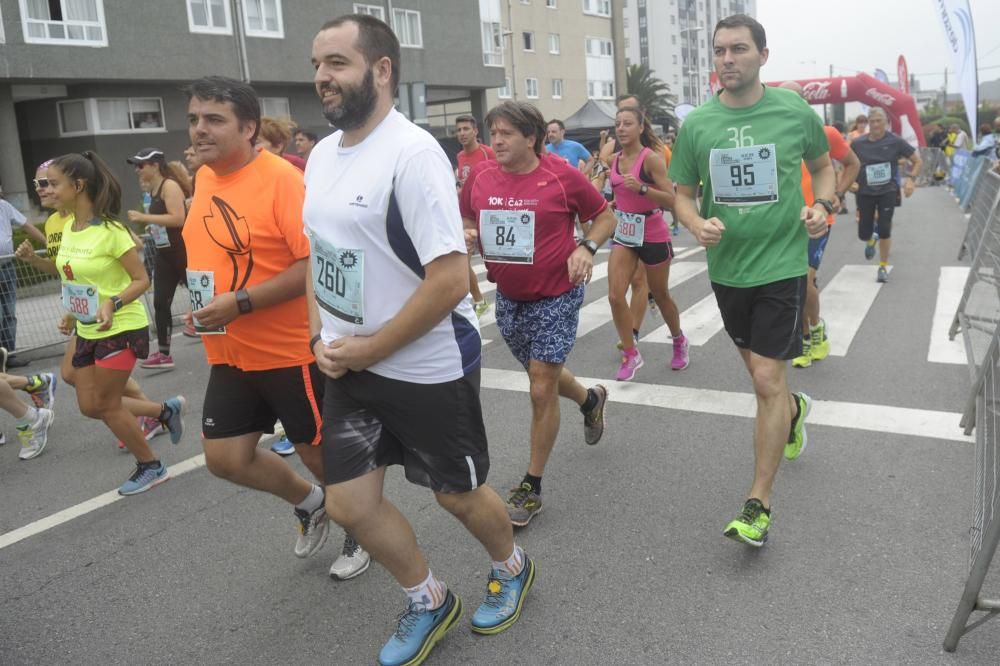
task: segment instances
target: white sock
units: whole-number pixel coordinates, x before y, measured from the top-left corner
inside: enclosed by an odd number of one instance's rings
[[[515,544],[512,554],[506,560],[501,562],[497,561],[492,561],[492,566],[494,570],[506,571],[513,576],[520,574],[523,568],[525,555],[523,549]]]
[[[314,484],[310,492],[303,501],[296,505],[296,508],[307,512],[311,514],[322,506],[324,501],[324,495],[322,489],[318,486]]]
[[[17,426],[30,426],[35,424],[38,420],[39,415],[37,409],[32,406],[28,406],[24,416],[16,421]]]
[[[428,575],[424,581],[416,586],[411,588],[404,587],[403,589],[413,603],[422,605],[428,610],[433,610],[439,608],[445,600],[448,587],[441,581],[435,578],[432,572],[429,570]]]

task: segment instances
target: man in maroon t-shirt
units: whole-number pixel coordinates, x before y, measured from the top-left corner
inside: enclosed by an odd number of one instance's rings
[[[506,502],[512,524],[523,527],[541,510],[541,478],[555,442],[560,422],[559,396],[575,400],[584,416],[585,443],[595,445],[603,434],[607,390],[602,384],[587,389],[563,366],[575,341],[585,283],[590,277],[597,248],[608,240],[615,228],[615,218],[604,199],[582,174],[558,156],[542,155],[547,126],[540,112],[528,103],[507,101],[492,109],[486,117],[497,159],[475,165],[461,190],[460,205],[469,244],[477,246],[486,263],[488,279],[496,283],[496,322],[509,350],[528,371],[533,414],[531,429],[531,451],[527,474]],[[575,215],[584,223],[593,221],[586,238],[578,243],[574,240]]]
[[[455,123],[455,136],[462,148],[457,155],[456,184],[460,192],[472,168],[477,164],[483,161],[495,159],[495,155],[491,148],[482,144],[478,140],[478,125],[476,120],[473,116],[465,114],[457,117]],[[477,317],[481,317],[489,310],[489,305],[479,288],[478,279],[471,265],[472,255],[470,250],[469,259],[469,271],[470,293],[474,302],[474,309]]]

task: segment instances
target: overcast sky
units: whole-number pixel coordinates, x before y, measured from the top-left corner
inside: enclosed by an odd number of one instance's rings
[[[882,68],[895,82],[897,58],[901,54],[905,56],[911,74],[916,74],[922,90],[939,89],[943,85],[945,67],[949,67],[948,92],[959,92],[953,63],[931,0],[757,0],[757,18],[766,29],[770,57],[761,74],[763,80],[778,80],[828,75],[831,64],[835,75],[849,75],[861,70],[871,74],[875,68]],[[1000,79],[1000,0],[970,0],[975,32],[980,83]]]

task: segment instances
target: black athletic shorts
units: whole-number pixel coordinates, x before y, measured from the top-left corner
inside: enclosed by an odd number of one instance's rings
[[[768,358],[783,360],[790,360],[800,355],[802,347],[802,320],[807,277],[801,276],[759,286],[742,288],[712,283],[726,331],[738,347]]]
[[[670,261],[674,256],[674,252],[670,241],[662,242],[644,242],[642,246],[636,247],[625,246],[613,241],[613,244],[636,252],[640,261],[647,266],[655,266]]]
[[[212,365],[203,408],[203,435],[205,439],[223,439],[253,433],[273,433],[276,420],[281,421],[291,443],[320,445],[321,408],[324,388],[323,376],[315,363],[306,365],[258,371],[245,371],[229,365]]]
[[[367,371],[351,372],[336,380],[327,378],[323,409],[322,447],[326,485],[332,485],[358,478],[382,466],[401,464],[409,481],[443,493],[460,493],[472,490],[485,483],[489,468],[489,455],[479,396],[480,373],[478,369],[456,380],[437,384],[419,384],[390,379]]]

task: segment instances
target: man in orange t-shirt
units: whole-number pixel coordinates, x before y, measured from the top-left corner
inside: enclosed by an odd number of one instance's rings
[[[202,165],[183,234],[188,251],[187,279],[192,301],[193,324],[202,337],[211,369],[203,410],[203,437],[207,467],[215,475],[244,486],[271,493],[293,504],[300,528],[294,554],[306,558],[319,550],[329,535],[322,487],[301,477],[275,453],[256,447],[263,432],[273,433],[278,419],[303,461],[317,479],[323,479],[322,458],[319,449],[324,381],[310,349],[305,283],[310,246],[303,232],[302,211],[304,192],[303,173],[277,155],[253,148],[261,120],[258,100],[251,86],[223,77],[205,77],[187,87],[190,140]],[[356,566],[347,576],[336,561],[330,575],[349,578],[367,568],[368,556],[348,537]]]

